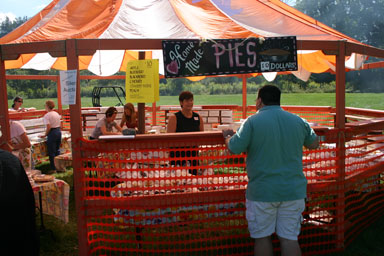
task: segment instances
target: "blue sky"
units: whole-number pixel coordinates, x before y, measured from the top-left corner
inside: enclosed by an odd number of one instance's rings
[[[0,0],[0,22],[7,16],[11,19],[13,19],[17,17],[22,17],[26,16],[30,18],[36,14],[40,11],[52,1],[50,0]]]

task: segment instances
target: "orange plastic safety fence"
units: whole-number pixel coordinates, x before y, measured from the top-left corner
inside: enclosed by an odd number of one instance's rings
[[[252,255],[252,242],[249,237],[245,215],[244,190],[247,183],[244,155],[233,155],[229,153],[220,134],[204,138],[169,140],[165,138],[159,141],[139,141],[135,140],[111,143],[103,143],[81,140],[81,172],[83,172],[82,191],[87,214],[86,221],[90,254],[95,255],[129,255],[137,253],[149,255],[169,255],[173,253],[180,255],[190,254],[203,255]]]
[[[246,155],[233,155],[228,152],[220,132],[211,132],[196,136],[173,137],[165,134],[152,137],[139,136],[134,140],[124,140],[104,142],[81,140],[78,144],[81,154],[81,186],[76,188],[82,192],[82,209],[85,213],[85,226],[87,230],[88,252],[93,255],[253,255],[253,241],[249,237],[245,215],[245,190],[247,183],[245,163]],[[299,241],[304,255],[317,255],[343,250],[361,231],[378,218],[384,207],[384,136],[352,128],[342,130],[330,129],[320,134],[322,139],[320,148],[315,150],[304,150],[303,161],[303,170],[308,182],[308,194]],[[274,235],[275,250],[278,251],[278,241]]]

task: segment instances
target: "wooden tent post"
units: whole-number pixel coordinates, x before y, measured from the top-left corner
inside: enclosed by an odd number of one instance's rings
[[[1,100],[4,104],[4,105],[0,110],[0,120],[1,132],[2,136],[0,138],[0,145],[10,140],[10,133],[9,120],[8,105],[7,90],[6,79],[5,64],[4,60],[3,60],[0,55],[0,94]]]
[[[81,154],[80,150],[76,150],[80,138],[82,138],[81,111],[80,84],[80,80],[77,51],[76,46],[76,39],[70,39],[66,41],[67,66],[67,70],[77,70],[76,87],[76,105],[69,105],[70,115],[70,125],[72,145],[72,161],[74,178],[75,196],[75,200],[77,216],[77,220],[79,249],[79,255],[89,255],[89,250],[87,242],[87,231],[85,214],[83,209],[85,201],[84,200],[84,190],[80,189],[84,186],[82,183],[84,176],[84,172],[80,171],[81,167]]]
[[[56,80],[57,84],[57,93],[58,107],[58,111],[60,114],[61,116],[62,112],[62,107],[61,92],[61,87],[60,76],[58,75]]]
[[[145,132],[145,103],[138,103],[138,133],[140,134],[144,134]],[[145,58],[145,53],[144,51],[140,51],[139,54],[139,60],[144,60]]]
[[[156,102],[153,102],[152,105],[152,125],[155,126],[157,125],[157,109]]]
[[[247,79],[246,75],[242,75],[242,118],[245,119],[246,119],[247,115]]]
[[[345,193],[344,189],[345,179],[345,135],[344,131],[345,125],[345,81],[346,77],[345,70],[345,55],[346,45],[345,41],[339,41],[339,48],[338,53],[336,56],[336,122],[335,127],[339,130],[338,135],[338,139],[336,143],[337,153],[337,177],[338,193],[336,205],[336,210],[337,236],[337,242],[336,246],[339,248],[344,248],[345,231],[345,220],[344,216],[345,208]]]

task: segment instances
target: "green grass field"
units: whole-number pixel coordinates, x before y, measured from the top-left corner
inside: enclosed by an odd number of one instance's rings
[[[281,105],[294,105],[317,106],[335,106],[335,93],[282,93]],[[365,108],[370,109],[384,110],[384,93],[348,93],[346,96],[346,106],[349,107]],[[195,105],[204,105],[227,104],[242,105],[242,95],[239,94],[235,95],[195,95],[194,102]],[[37,109],[44,109],[44,104],[47,99],[24,99],[23,107],[34,107]],[[159,101],[155,103],[158,105],[178,105],[178,96],[161,96]],[[119,103],[118,99],[114,97],[107,97],[100,100],[102,106],[114,106]],[[92,100],[88,97],[84,97],[81,99],[83,107],[92,107]],[[247,97],[247,105],[255,105],[256,94],[249,94]],[[12,100],[8,100],[9,108],[12,104]],[[67,108],[69,107],[64,105],[63,108]],[[56,102],[57,102],[57,99],[52,99]]]

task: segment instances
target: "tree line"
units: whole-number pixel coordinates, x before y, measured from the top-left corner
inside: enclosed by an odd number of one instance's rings
[[[359,41],[380,48],[384,48],[384,34],[381,30],[384,26],[384,0],[367,1],[363,0],[296,0],[295,8],[325,24]],[[197,94],[238,94],[242,92],[242,80],[236,77],[218,77],[204,79],[197,82],[192,82],[186,78],[172,79],[161,79],[160,84],[160,95],[178,95],[181,90],[189,90]],[[303,82],[292,75],[278,76],[273,83],[278,86],[285,92],[335,92],[335,75],[328,73],[322,74],[312,74],[308,82]],[[28,98],[44,98],[57,96],[56,83],[48,80],[7,80],[8,97],[12,98],[18,94]],[[379,69],[373,70],[351,71],[346,74],[346,87],[348,92],[384,92],[384,72]],[[124,81],[102,80],[81,80],[81,93],[83,97],[91,96],[93,88],[98,85],[118,85],[124,87]],[[0,37],[5,35],[26,21],[28,17],[19,17],[12,21],[7,18],[0,24]],[[54,70],[42,71],[17,69],[19,70],[6,70],[7,74],[28,75],[58,75],[58,71]],[[247,78],[247,93],[255,93],[259,87],[267,83],[263,77]],[[104,90],[102,96],[112,96],[113,90]],[[82,75],[90,75],[90,71],[80,71]],[[373,58],[367,61],[377,61],[377,60]]]

